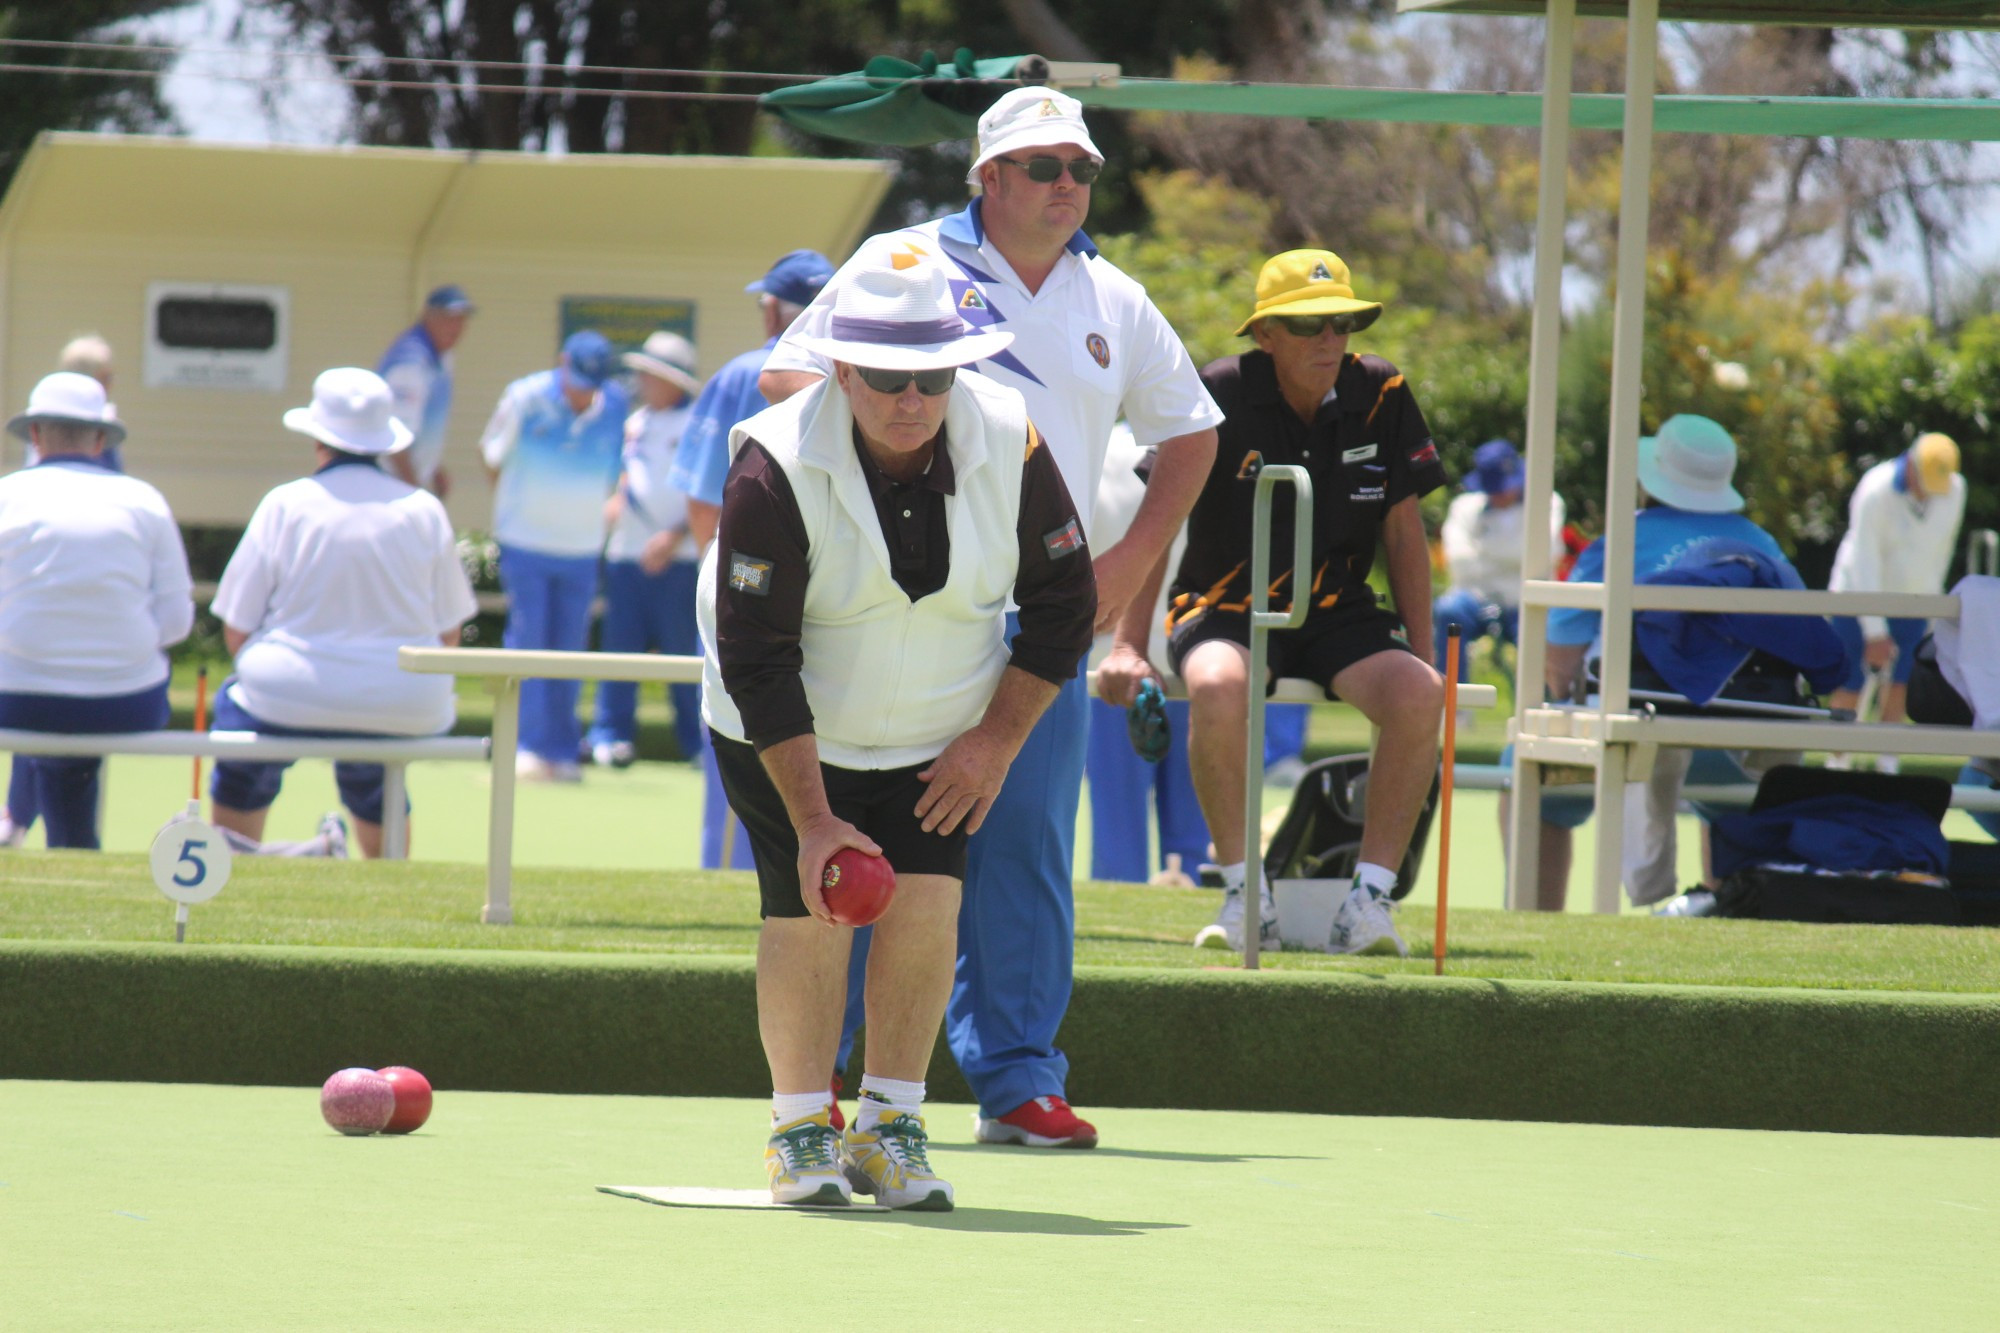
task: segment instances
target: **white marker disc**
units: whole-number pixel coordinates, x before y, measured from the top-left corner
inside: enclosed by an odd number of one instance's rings
[[[197,904],[215,897],[229,880],[232,864],[230,849],[218,831],[200,819],[177,819],[164,826],[154,839],[150,852],[150,868],[157,887],[170,899],[181,904]]]

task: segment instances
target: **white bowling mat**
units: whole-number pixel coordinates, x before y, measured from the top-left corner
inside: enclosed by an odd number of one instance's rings
[[[773,1203],[767,1189],[731,1189],[695,1187],[598,1186],[600,1192],[667,1206],[721,1208],[751,1208],[790,1211],[870,1212],[889,1211],[886,1205],[857,1199],[849,1205],[790,1205]]]

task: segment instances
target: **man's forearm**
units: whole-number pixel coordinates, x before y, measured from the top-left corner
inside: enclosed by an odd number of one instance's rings
[[[1119,545],[1142,555],[1149,562],[1167,553],[1207,482],[1216,455],[1217,431],[1206,429],[1167,440],[1159,445],[1140,508]]]
[[[1152,635],[1154,614],[1158,604],[1160,589],[1165,580],[1170,551],[1162,551],[1136,596],[1127,605],[1114,632],[1114,643],[1128,646],[1142,656],[1147,654]]]
[[[1017,754],[1035,725],[1060,691],[1060,686],[1012,666],[1005,669],[979,725],[980,729],[1005,748],[1010,761]]]
[[[1576,680],[1581,669],[1588,645],[1549,644],[1546,649],[1544,661],[1545,686],[1551,699],[1561,703],[1572,698]]]
[[[825,791],[817,753],[816,736],[808,732],[771,745],[760,752],[759,757],[785,805],[787,813],[795,829],[803,829],[810,820],[831,814]]]

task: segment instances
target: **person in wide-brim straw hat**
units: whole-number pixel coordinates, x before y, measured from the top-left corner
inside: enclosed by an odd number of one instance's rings
[[[981,824],[1027,734],[1089,651],[1096,586],[1078,514],[1018,392],[962,368],[1006,349],[1010,333],[973,331],[957,314],[949,281],[935,263],[861,268],[838,290],[825,331],[805,343],[833,361],[833,376],[738,425],[718,536],[703,572],[704,700],[722,782],[753,843],[762,903],[757,995],[774,1095],[766,1164],[774,1203],[844,1205],[857,1189],[893,1207],[944,1211],[955,1196],[928,1164],[922,1086],[950,991],[968,836]],[[894,870],[895,894],[875,926],[866,987],[869,1037],[859,1114],[844,1134],[832,1127],[830,1084],[839,1032],[821,1019],[843,1009],[851,931],[832,930],[842,877],[862,869],[829,860],[850,850],[883,855]],[[1019,634],[1006,641],[1008,600],[1019,604]]]

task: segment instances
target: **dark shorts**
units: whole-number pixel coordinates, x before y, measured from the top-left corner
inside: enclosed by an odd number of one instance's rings
[[[1306,679],[1323,687],[1329,699],[1337,698],[1332,685],[1333,678],[1351,665],[1384,651],[1410,652],[1401,620],[1393,613],[1369,601],[1312,611],[1297,630],[1272,630],[1267,637],[1267,663],[1272,679],[1267,695],[1279,678]],[[1181,675],[1184,661],[1197,645],[1214,639],[1249,646],[1250,619],[1247,612],[1208,609],[1176,622],[1168,638],[1168,653],[1174,672]]]
[[[216,760],[211,776],[210,795],[217,803],[238,810],[255,812],[269,808],[279,795],[285,773],[293,761]],[[385,767],[379,764],[337,760],[333,768],[342,805],[363,822],[382,824],[385,810]],[[271,737],[362,739],[386,738],[380,733],[292,729],[260,720],[239,705],[230,691],[231,676],[216,693],[211,729],[219,731],[248,731]],[[404,799],[405,813],[411,809],[407,795]]]
[[[968,837],[962,822],[954,834],[926,833],[914,811],[927,786],[916,777],[928,764],[881,770],[852,770],[821,763],[822,777],[832,812],[873,839],[898,874],[928,874],[964,880]],[[798,841],[783,802],[752,745],[710,732],[724,793],[748,834],[760,888],[762,917],[807,917],[797,872]]]

